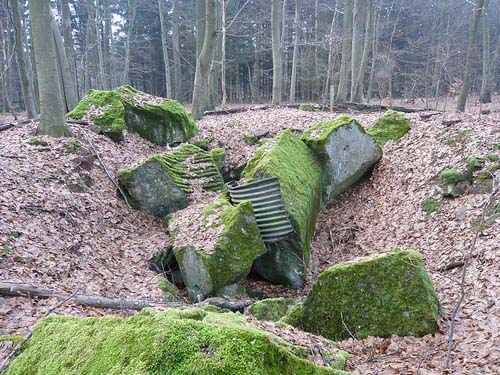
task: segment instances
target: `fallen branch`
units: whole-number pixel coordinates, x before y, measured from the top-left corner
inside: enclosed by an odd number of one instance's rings
[[[420,114],[419,116],[421,120],[425,120],[429,119],[434,116],[440,114],[439,112],[431,112],[433,113],[428,113]]]
[[[147,307],[157,307],[172,308],[186,306],[193,306],[202,307],[207,305],[211,305],[233,311],[242,311],[253,303],[253,300],[230,301],[223,298],[213,297],[193,305],[180,302],[173,302],[163,303],[165,302],[143,301],[117,298],[108,298],[97,296],[90,296],[82,294],[75,294],[71,295],[60,293],[47,289],[41,288],[28,284],[18,283],[0,282],[0,295],[14,297],[36,297],[44,299],[51,298],[55,298],[62,300],[72,299],[74,303],[85,306],[89,306],[97,308],[107,308],[117,310],[140,310]]]
[[[3,361],[0,366],[0,374],[7,368],[9,364],[12,359],[25,343],[30,339],[33,334],[33,330],[30,330],[20,342],[16,345],[8,356]],[[56,305],[50,308],[44,315],[42,319],[53,313],[56,309],[60,307],[69,300],[75,296],[78,289],[76,289],[73,293],[66,298],[61,301]]]
[[[444,120],[442,121],[442,125],[445,125],[443,126],[448,127],[459,123],[463,121],[460,119],[456,119],[454,120]]]
[[[30,123],[32,121],[38,119],[36,118],[30,118],[32,119],[27,119],[0,124],[0,131],[3,131],[11,128],[17,125],[21,125]]]

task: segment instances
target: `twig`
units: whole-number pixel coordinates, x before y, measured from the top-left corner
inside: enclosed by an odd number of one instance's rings
[[[11,352],[5,359],[0,366],[0,374],[7,368],[9,364],[12,359],[25,343],[30,339],[33,334],[33,328],[25,336],[14,348]],[[59,302],[59,303],[52,307],[45,313],[41,319],[45,318],[68,301],[75,296],[79,289],[78,287],[73,293],[63,300]]]
[[[345,322],[344,323],[343,314],[341,311],[341,320],[344,327],[352,338],[356,341],[358,341],[358,340],[355,336],[350,330],[347,326]]]
[[[0,157],[16,159],[26,159],[26,157],[25,156],[9,155],[4,154],[0,154]]]
[[[84,129],[77,125],[75,125],[83,134],[85,139],[86,139],[90,146],[92,150],[106,174],[109,179],[113,184],[119,191],[123,198],[127,206],[131,209],[132,209],[131,205],[129,203],[125,193],[121,187],[119,185],[113,178],[107,169],[103,161],[94,145],[92,141]]]
[[[465,290],[465,279],[470,259],[483,225],[486,213],[486,208],[493,203],[496,194],[499,190],[499,184],[493,180],[493,188],[485,203],[483,205],[479,223],[475,230],[474,237],[468,249],[466,254],[464,254],[464,262],[460,282],[460,295],[459,299],[455,305],[452,313],[449,333],[448,336],[448,344],[445,367],[450,368],[452,361],[452,354],[454,339],[456,316],[465,298],[466,291]]]

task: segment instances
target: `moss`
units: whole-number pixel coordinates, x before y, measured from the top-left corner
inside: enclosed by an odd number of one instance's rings
[[[34,146],[48,147],[48,142],[44,140],[36,138],[33,138],[29,140],[28,139],[27,144]]]
[[[299,105],[298,109],[303,111],[307,111],[314,112],[319,111],[319,107],[318,109],[314,104],[307,103],[303,103]]]
[[[411,129],[409,117],[404,113],[391,110],[388,110],[382,115],[368,131],[367,133],[374,137],[376,141],[380,146],[391,140],[398,140],[408,132]]]
[[[22,335],[0,335],[0,342],[12,342],[12,347],[14,347],[18,345],[24,338],[24,336]]]
[[[354,119],[349,116],[345,115],[341,115],[334,120],[325,121],[317,124],[308,129],[303,133],[301,138],[310,148],[316,152],[324,150],[325,144],[328,140],[331,133],[337,130],[339,128],[351,124],[358,127],[361,133],[366,133],[363,127]]]
[[[451,136],[446,139],[445,139],[443,143],[450,146],[461,142],[473,133],[473,131],[469,129],[467,130],[461,131],[461,132],[455,135]]]
[[[258,139],[257,136],[251,133],[249,133],[244,135],[244,140],[247,145],[254,145],[258,143]]]
[[[477,217],[474,221],[472,226],[475,229],[485,230],[492,226],[496,221],[500,219],[500,202],[493,202],[486,206],[484,210],[484,216],[481,224],[481,216]]]
[[[210,140],[204,139],[200,140],[189,142],[192,144],[206,151],[208,151],[209,146],[210,142]]]
[[[9,231],[9,236],[10,236],[17,239],[18,238],[20,237],[22,233],[18,231],[11,231],[10,233]]]
[[[438,320],[440,313],[440,306],[432,282],[427,273],[421,256],[416,250],[397,250],[354,261],[338,264],[324,271],[318,278],[304,304],[303,329],[309,332],[322,335],[333,340],[347,339],[352,335],[358,338],[370,336],[388,337],[394,334],[419,336],[438,331]]]
[[[492,163],[488,166],[486,168],[477,178],[480,180],[494,179],[493,178],[494,173],[498,170],[500,170],[500,163],[496,162]]]
[[[256,302],[249,307],[249,312],[257,319],[262,320],[277,321],[283,317],[286,313],[288,309],[289,305],[293,303],[293,298],[272,298]]]
[[[224,168],[226,154],[224,149],[219,147],[217,148],[212,149],[210,153],[215,164],[218,169],[221,170]]]
[[[441,172],[440,177],[441,181],[444,183],[456,183],[464,180],[462,175],[457,169],[453,168],[446,168]]]
[[[90,318],[79,318],[55,316],[43,319],[35,328],[33,335],[20,355],[11,364],[5,375],[66,374],[149,375],[167,374],[178,375],[199,374],[212,375],[265,375],[292,374],[297,375],[318,374],[347,374],[332,368],[318,366],[293,352],[290,344],[246,322],[238,314],[209,312],[199,309],[190,309],[185,312],[178,309],[158,313],[148,310],[129,318],[110,317]]]
[[[487,115],[491,114],[491,110],[489,109],[481,109],[481,114],[483,115]]]
[[[295,327],[301,327],[302,325],[303,316],[304,312],[303,307],[303,302],[300,302],[289,308],[284,317],[279,320],[279,323],[283,323],[291,325]]]
[[[320,163],[304,143],[287,130],[283,132],[271,141],[260,147],[254,156],[247,164],[242,174],[243,180],[247,183],[266,177],[275,177],[279,178],[283,200],[293,226],[299,238],[303,251],[303,261],[308,265],[309,259],[310,242],[315,229],[315,225],[320,205],[322,173]]]
[[[430,214],[438,211],[441,204],[441,201],[433,197],[428,197],[421,203],[421,207],[423,211],[427,214]]]
[[[71,138],[69,142],[68,143],[68,150],[73,153],[76,153],[80,147],[80,146],[78,142],[75,138]]]
[[[495,154],[489,154],[491,155],[487,155],[487,159],[492,162],[498,162],[500,160],[500,156],[499,156]]]
[[[495,150],[500,150],[500,143],[496,143],[492,145],[492,148]]]

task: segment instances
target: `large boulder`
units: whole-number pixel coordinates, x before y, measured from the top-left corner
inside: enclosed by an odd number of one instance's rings
[[[132,207],[155,216],[162,217],[173,212],[187,207],[190,201],[196,200],[201,195],[208,191],[219,191],[224,189],[224,183],[217,166],[210,153],[190,144],[181,144],[181,145],[164,154],[154,155],[132,169],[118,170],[118,182],[126,194],[129,202]]]
[[[315,125],[304,132],[301,139],[311,148],[321,161],[323,169],[322,200],[324,206],[328,206],[334,198],[356,182],[382,157],[382,151],[373,138],[367,134],[361,125],[355,120],[348,116],[343,115],[332,121],[326,121]]]
[[[373,125],[368,131],[367,133],[373,137],[380,146],[390,140],[397,140],[404,136],[411,128],[410,121],[406,113],[391,110],[387,110]]]
[[[253,269],[264,278],[274,283],[287,285],[293,288],[299,288],[303,286],[306,274],[306,267],[309,262],[310,254],[310,242],[315,229],[315,224],[320,207],[321,195],[322,167],[310,149],[298,138],[289,131],[285,131],[259,148],[254,156],[247,164],[242,173],[243,183],[247,183],[268,177],[275,177],[279,180],[281,192],[285,207],[293,228],[293,232],[283,238],[273,242],[266,243],[267,252],[256,259]]]
[[[284,317],[287,313],[289,309],[293,304],[294,301],[293,298],[287,298],[282,297],[278,298],[270,298],[261,300],[256,302],[249,306],[248,310],[253,317],[260,320],[277,321]]]
[[[98,126],[99,131],[108,135],[115,141],[122,141],[126,129],[136,132],[144,138],[158,145],[164,145],[185,142],[194,136],[197,132],[194,120],[188,115],[181,104],[177,101],[154,96],[135,89],[130,86],[126,85],[110,91],[91,90],[67,116],[72,119],[89,121]]]
[[[14,359],[7,370],[5,375],[56,375],[60,374],[71,375],[123,375],[149,375],[164,374],[179,375],[192,374],[215,375],[310,375],[350,375],[339,369],[344,367],[347,359],[347,353],[337,349],[333,343],[307,335],[311,344],[303,340],[292,342],[268,332],[247,321],[243,315],[227,312],[218,312],[213,309],[181,308],[158,312],[148,308],[137,315],[126,318],[108,316],[104,317],[82,318],[59,316],[51,316],[42,320],[35,328],[32,336],[23,346],[22,352]],[[313,348],[313,342],[322,348],[321,356],[313,356],[317,349]]]
[[[389,337],[394,334],[401,336],[408,335],[420,336],[438,331],[438,319],[440,315],[440,306],[431,279],[426,271],[421,255],[415,250],[397,250],[335,265],[321,273],[300,310],[301,319],[287,319],[301,324],[304,330],[335,340],[342,340],[350,337],[363,338],[369,336]]]
[[[222,295],[244,293],[242,284],[249,272],[256,257],[263,254],[266,250],[254,216],[251,202],[245,201],[234,207],[223,197],[208,205],[203,203],[189,206],[189,207],[172,215],[169,224],[169,230],[173,240],[173,250],[178,263],[183,280],[193,301],[199,301],[211,295],[218,294]]]

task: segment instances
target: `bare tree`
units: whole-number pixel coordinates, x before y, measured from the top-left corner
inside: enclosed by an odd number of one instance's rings
[[[281,13],[280,15],[281,5],[281,0],[272,0],[271,17],[272,41],[273,74],[272,99],[272,104],[280,104],[282,96],[282,89],[283,69],[281,45],[280,23]]]
[[[491,103],[491,74],[490,51],[490,36],[489,23],[488,10],[489,2],[488,0],[484,0],[484,4],[482,16],[482,40],[483,44],[482,65],[482,82],[480,94],[480,103]]]
[[[162,45],[163,58],[164,62],[165,82],[166,98],[172,98],[171,82],[169,61],[168,50],[167,46],[168,36],[167,24],[166,24],[164,4],[165,0],[158,0],[158,8],[160,20],[161,33]]]
[[[336,100],[338,102],[344,102],[347,100],[348,92],[348,86],[350,67],[350,61],[352,41],[352,11],[353,7],[352,0],[345,0],[344,3],[343,31],[342,46],[342,54],[338,88]]]
[[[476,42],[478,26],[484,4],[484,0],[475,0],[473,7],[473,13],[472,20],[470,28],[469,40],[469,44],[467,52],[466,60],[463,83],[460,94],[457,100],[457,104],[456,109],[461,112],[465,111],[465,106],[472,79],[472,70],[471,72],[472,57],[475,52],[476,48]]]
[[[180,54],[179,31],[179,0],[173,0],[173,17],[172,30],[173,46],[174,68],[174,97],[177,99],[181,99],[182,95],[181,91],[182,89],[181,56]]]
[[[123,82],[125,83],[129,83],[130,67],[130,44],[132,36],[136,16],[136,12],[137,0],[128,0],[128,11],[127,9],[128,17],[127,16],[128,24],[128,28],[126,41],[125,46],[125,56],[124,58],[125,62]]]
[[[295,35],[293,52],[292,63],[292,67],[290,87],[290,103],[293,103],[295,100],[295,95],[297,83],[297,68],[299,56],[300,40],[300,22],[301,2],[300,0],[296,0],[295,9],[295,17],[294,21]]]
[[[49,0],[29,0],[29,8],[37,71],[40,102],[40,121],[37,129],[37,133],[57,137],[65,136],[66,127],[64,119],[64,107],[59,80],[59,75],[57,67],[56,48],[51,27],[51,21],[52,17]]]

